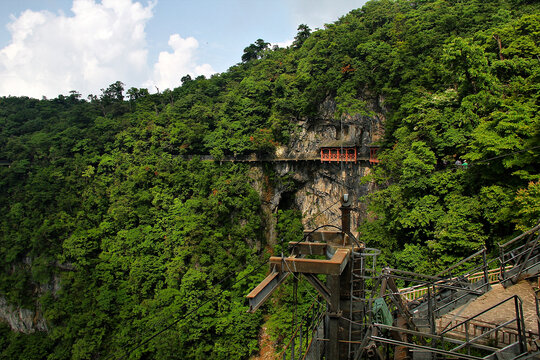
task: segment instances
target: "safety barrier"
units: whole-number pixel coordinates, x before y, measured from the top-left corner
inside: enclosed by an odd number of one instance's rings
[[[414,287],[403,288],[399,290],[401,296],[408,301],[411,301],[419,298],[427,294],[429,288],[425,286],[412,286]],[[490,284],[494,284],[499,282],[499,276],[501,273],[501,268],[493,269],[488,271],[488,279]],[[485,275],[483,271],[469,275],[464,278],[471,283],[475,283],[481,281]],[[512,268],[512,264],[505,267],[505,272]]]

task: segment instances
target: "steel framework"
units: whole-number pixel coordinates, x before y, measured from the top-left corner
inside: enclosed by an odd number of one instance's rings
[[[537,345],[540,329],[540,303],[537,291],[536,301],[538,333],[525,328],[522,300],[517,296],[512,296],[466,319],[455,315],[445,325],[442,316],[464,305],[490,290],[493,277],[489,269],[493,262],[487,262],[486,250],[482,249],[435,276],[431,276],[390,268],[377,269],[376,262],[379,250],[365,247],[350,231],[350,203],[345,197],[342,201],[342,226],[336,231],[308,231],[301,242],[290,243],[290,257],[270,257],[270,274],[247,295],[251,312],[256,311],[278,286],[292,274],[296,280],[300,275],[317,290],[319,297],[326,305],[321,307],[321,302],[314,302],[307,316],[300,321],[283,353],[283,358],[312,360],[373,359],[517,359],[540,358],[540,352]],[[501,284],[510,279],[514,281],[524,276],[537,275],[540,267],[539,225],[501,246],[500,264]],[[487,324],[478,318],[485,313],[498,311],[511,302],[514,310],[508,320],[500,324]],[[396,286],[396,279],[417,285],[401,290]],[[421,296],[410,298],[411,289],[423,289]]]

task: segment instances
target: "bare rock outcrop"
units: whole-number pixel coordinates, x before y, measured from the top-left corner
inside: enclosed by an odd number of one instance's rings
[[[45,320],[42,315],[41,308],[38,302],[35,309],[27,309],[16,306],[9,305],[4,297],[0,297],[0,320],[7,323],[13,331],[24,333],[32,333],[36,331],[49,331]]]
[[[55,274],[47,284],[33,284],[33,292],[36,296],[36,300],[31,308],[10,304],[5,297],[0,296],[0,321],[8,324],[13,331],[24,333],[33,333],[37,331],[48,331],[49,329],[46,320],[43,315],[41,304],[37,298],[48,291],[54,295],[60,290],[60,276]],[[29,267],[32,263],[30,258],[25,258],[23,261],[24,266]],[[69,267],[69,264],[65,264],[64,267]],[[23,271],[20,267],[18,271]]]
[[[361,182],[362,178],[370,173],[372,164],[369,163],[370,146],[380,140],[384,133],[385,111],[382,98],[368,103],[367,114],[344,115],[335,120],[335,102],[330,98],[321,104],[317,118],[296,119],[297,128],[288,144],[277,149],[275,157],[283,159],[295,159],[299,161],[276,162],[272,165],[277,179],[286,179],[286,181],[267,181],[259,164],[252,169],[251,176],[263,202],[263,210],[268,244],[272,245],[276,243],[274,227],[276,223],[275,214],[279,209],[291,207],[298,208],[302,212],[305,229],[309,229],[325,224],[340,225],[339,200],[344,193],[349,194],[353,200],[352,228],[354,229],[365,216],[365,208],[360,199],[372,191],[375,184]],[[359,161],[355,163],[336,162],[330,163],[320,161],[320,149],[327,146],[334,147],[344,146],[356,148]],[[289,186],[292,180],[295,186]]]

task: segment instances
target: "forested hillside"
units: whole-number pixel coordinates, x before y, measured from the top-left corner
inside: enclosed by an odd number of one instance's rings
[[[370,103],[385,110],[385,136],[381,143],[380,163],[364,181],[374,183],[379,190],[361,200],[368,206],[360,236],[369,246],[383,249],[383,262],[399,268],[431,273],[484,246],[494,253],[496,243],[536,223],[540,217],[540,99],[540,3],[530,0],[476,0],[461,2],[437,0],[406,1],[374,0],[317,31],[301,26],[292,46],[274,49],[261,39],[246,47],[240,63],[209,79],[182,77],[182,87],[151,95],[146,89],[125,89],[120,80],[103,89],[101,94],[84,99],[76,92],[53,99],[0,98],[0,254],[1,258],[0,295],[11,306],[29,309],[45,320],[47,329],[29,334],[12,332],[7,324],[0,324],[0,359],[246,359],[257,351],[257,337],[264,316],[247,314],[244,296],[265,276],[267,256],[274,251],[265,241],[261,205],[265,198],[254,189],[248,175],[249,165],[202,161],[196,156],[210,154],[217,160],[226,155],[272,154],[277,145],[286,145],[295,136],[298,122],[317,118],[320,105],[329,98],[336,102],[335,121],[354,114],[370,115]],[[290,295],[285,287],[265,309],[275,341],[282,341],[291,323]],[[294,208],[282,210],[276,229],[284,241],[297,239],[301,233],[300,214]],[[278,181],[270,165],[264,169],[267,182]],[[456,160],[467,161],[468,167],[454,166]]]

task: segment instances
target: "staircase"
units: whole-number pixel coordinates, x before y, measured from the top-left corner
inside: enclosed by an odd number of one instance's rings
[[[430,277],[429,282],[418,289],[424,292],[422,296],[414,299],[409,304],[412,316],[412,320],[419,331],[435,334],[435,319],[439,318],[451,311],[475,299],[486,292],[490,289],[490,275],[487,269],[488,264],[486,260],[486,250],[482,249],[469,257],[463,260],[441,273],[434,277]],[[404,289],[403,293],[410,292],[411,288]],[[466,267],[470,268],[467,270],[461,270]]]
[[[536,234],[540,228],[540,222],[537,226],[509,241],[499,245],[500,253],[500,269],[488,271],[485,250],[479,252],[457,264],[438,276],[446,276],[439,280],[433,279],[427,286],[404,289],[402,296],[408,299],[413,321],[419,333],[425,333],[430,342],[431,348],[416,344],[410,346],[414,360],[435,359],[442,355],[449,356],[453,354],[461,358],[498,360],[540,358],[539,340],[540,326],[540,307],[536,306],[536,316],[538,320],[538,329],[526,331],[524,317],[522,299],[515,294],[475,314],[458,315],[469,306],[463,306],[489,291],[494,280],[495,270],[499,273],[498,280],[505,288],[515,284],[522,279],[537,276],[540,272],[540,235]],[[451,275],[455,269],[462,268],[465,263],[481,255],[483,260],[480,272],[475,274],[471,271]],[[506,315],[506,320],[489,324],[480,319],[488,312]],[[441,317],[459,308],[450,321],[446,320],[444,325]],[[422,296],[415,298],[411,294],[422,291]]]
[[[485,248],[434,276],[424,275],[396,269],[385,268],[380,272],[374,267],[379,250],[353,246],[350,253],[349,264],[350,288],[342,288],[340,294],[342,306],[339,313],[331,314],[321,308],[310,326],[299,327],[283,354],[283,358],[314,360],[323,359],[328,344],[329,328],[324,325],[330,316],[339,317],[339,331],[345,333],[339,342],[340,354],[347,354],[347,358],[356,360],[365,358],[386,360],[390,354],[396,360],[472,359],[481,360],[540,359],[540,290],[533,292],[529,282],[519,280],[540,274],[539,225],[500,246],[500,258],[488,263]],[[395,282],[398,278],[417,285],[406,289],[398,289]],[[497,266],[496,261],[500,261],[499,268],[487,270]],[[526,285],[526,291],[517,291]]]

